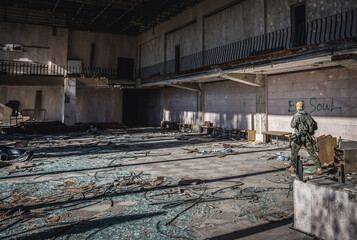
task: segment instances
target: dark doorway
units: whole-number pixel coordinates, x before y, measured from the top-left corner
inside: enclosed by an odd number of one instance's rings
[[[134,89],[124,89],[123,94],[123,121],[124,125],[129,126],[133,126],[138,125],[139,121],[139,109],[140,95],[138,91]]]
[[[179,72],[180,70],[180,45],[176,45],[175,48],[175,72]]]
[[[134,80],[134,59],[132,58],[124,58],[118,57],[117,62],[117,79],[124,80]]]
[[[301,46],[306,45],[306,12],[305,3],[301,3],[296,5],[291,6],[291,11],[292,39],[293,47]]]
[[[162,111],[160,101],[160,89],[124,89],[123,94],[123,123],[127,126],[159,126],[162,119]]]

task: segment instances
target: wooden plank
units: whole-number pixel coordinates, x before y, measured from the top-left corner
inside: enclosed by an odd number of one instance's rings
[[[317,143],[319,150],[318,154],[321,164],[332,162],[334,161],[334,150],[337,146],[336,138],[318,138],[317,141]]]
[[[356,149],[350,148],[352,149],[343,149],[344,155],[345,169],[345,173],[350,173],[357,172],[357,149],[355,148]]]
[[[40,90],[36,91],[35,105],[34,110],[34,118],[33,120],[37,121],[39,118],[40,111],[42,100],[42,92],[43,91]]]
[[[274,136],[275,136],[276,138],[278,144],[278,137],[287,137],[289,140],[289,148],[291,145],[291,139],[292,133],[290,132],[274,131],[266,131],[264,132],[263,133],[263,142],[265,143],[269,142],[271,137]]]
[[[248,141],[255,141],[256,139],[256,131],[254,130],[247,130],[248,132]]]

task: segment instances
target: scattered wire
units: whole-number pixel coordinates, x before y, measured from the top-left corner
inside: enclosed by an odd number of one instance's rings
[[[172,235],[168,233],[166,233],[160,229],[160,225],[161,221],[158,221],[156,225],[157,231],[162,234],[166,236],[171,238],[182,239],[191,239],[191,238],[180,236]]]

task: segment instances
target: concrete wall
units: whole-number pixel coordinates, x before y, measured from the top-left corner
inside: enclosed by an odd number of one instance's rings
[[[257,11],[264,9],[264,5],[262,0],[249,0],[233,6],[218,12],[208,17],[204,18],[204,35],[205,49],[209,49],[252,37],[253,36],[259,35],[264,33],[264,11],[257,15]]]
[[[172,122],[177,122],[189,124],[196,124],[197,112],[197,92],[176,88],[167,88],[165,102],[166,111],[165,112],[165,120]]]
[[[306,4],[309,0],[306,1],[302,0],[268,0],[267,8],[266,13],[267,11],[267,32],[271,32],[277,30],[286,28],[291,26],[291,6],[302,2],[306,2]]]
[[[72,125],[75,123],[94,123],[117,122],[122,122],[122,91],[120,88],[106,87],[75,87],[75,79],[68,84],[72,86],[66,86],[66,92],[70,97],[69,102],[65,103],[64,90],[64,86],[0,86],[0,93],[4,93],[0,103],[4,104],[12,100],[16,100],[20,102],[20,110],[27,109],[34,109],[35,103],[36,91],[41,90],[42,92],[42,98],[41,109],[46,109],[46,121],[63,121],[67,125]],[[33,111],[26,111],[23,115],[33,116]],[[42,110],[40,113],[40,121],[45,120]],[[66,84],[67,84],[70,79],[66,79]]]
[[[0,86],[0,92],[6,91],[6,99],[3,99],[1,103],[6,104],[8,101],[15,100],[20,102],[20,110],[27,109],[34,109],[35,105],[36,91],[41,90],[42,92],[42,96],[41,109],[46,109],[46,120],[49,121],[49,120],[62,121],[63,101],[63,86]],[[24,112],[24,115],[33,116],[34,111]],[[40,112],[40,116],[39,121],[44,120],[43,112]]]
[[[94,123],[117,122],[122,122],[122,89],[115,87],[77,87],[76,92],[76,123]]]
[[[196,40],[201,38],[198,29],[199,27],[197,22],[192,24],[191,24],[181,29],[166,35],[166,58],[167,60],[171,60],[175,58],[175,47],[176,45],[180,45],[180,55],[182,56],[186,56],[201,51],[201,45],[199,41]]]
[[[306,11],[307,15],[306,15],[308,20],[321,18],[324,17],[333,15],[339,13],[348,11],[352,9],[357,8],[357,1],[353,0],[345,0],[341,1],[331,0],[326,0],[322,1],[316,0],[309,0],[311,1],[306,1]]]
[[[140,67],[144,67],[158,63],[164,62],[164,38],[161,36],[157,37],[153,37],[155,38],[148,40],[144,43],[143,43],[139,46],[140,50],[139,59],[140,63]]]
[[[254,87],[231,81],[226,81],[222,82],[212,83],[205,84],[205,93],[204,97],[205,101],[204,110],[205,108],[204,121],[208,121],[212,122],[214,127],[215,126],[230,128],[246,129],[253,130],[254,126],[256,107],[256,90]]]
[[[83,66],[90,66],[91,43],[95,43],[94,60],[93,62],[95,67],[104,67],[117,68],[117,57],[130,58],[136,58],[137,37],[120,35],[108,34],[80,31],[68,31],[67,29],[57,28],[55,37],[52,34],[52,27],[24,24],[0,22],[0,43],[13,43],[27,46],[24,52],[20,52],[0,51],[0,60],[10,60],[39,62],[45,64],[52,63],[58,65],[67,65],[67,59],[74,60],[81,60]]]
[[[136,58],[135,49],[137,45],[136,37],[119,35],[107,34],[90,32],[78,31],[70,31],[68,38],[68,59],[75,60],[82,60],[82,65],[87,67],[90,66],[91,44],[94,42],[95,46],[93,64],[93,66],[98,67],[104,67],[117,68],[117,57],[128,58]]]
[[[316,236],[319,238],[329,240],[339,239],[352,240],[357,239],[357,201],[355,188],[352,186],[350,191],[344,188],[348,187],[344,184],[334,182],[330,180],[320,179],[305,183],[297,180],[294,181],[294,227],[302,231]]]
[[[181,56],[192,54],[203,50],[202,36],[203,20],[203,15],[210,12],[231,2],[231,0],[213,1],[215,0],[207,0],[188,9],[182,13],[163,23],[157,26],[152,30],[147,31],[138,36],[138,44],[141,49],[141,57],[138,64],[143,67],[163,62],[166,54],[169,60],[173,58],[174,50],[174,46],[178,44],[182,44],[181,50],[183,51]],[[183,27],[196,19],[197,23],[190,26]],[[171,46],[166,46],[167,52],[165,52],[165,38]],[[192,51],[194,52],[189,52],[188,50]]]
[[[53,36],[51,27],[24,24],[0,22],[0,43],[19,44],[28,47],[24,47],[25,52],[20,52],[0,51],[0,60],[9,60],[26,61],[39,62],[45,64],[51,62],[57,65],[65,65],[67,62],[67,55],[68,33],[68,29],[57,28],[57,32],[56,36]]]
[[[167,60],[173,59],[174,49],[174,45],[181,44],[181,56],[186,56],[191,54],[262,34],[285,28],[291,26],[291,6],[304,2],[306,3],[306,20],[309,21],[353,9],[357,7],[357,2],[353,0],[340,1],[326,0],[245,0],[241,1],[225,0],[219,1],[207,0],[200,3],[169,20],[138,36],[138,45],[142,50],[140,62],[142,68],[143,67],[163,62],[166,53]],[[185,25],[196,20],[194,24],[187,26]]]
[[[268,129],[271,131],[294,131],[290,127],[290,123],[292,116],[295,112],[295,102],[302,100],[305,102],[306,110],[314,117],[318,124],[318,129],[315,135],[330,134],[336,137],[340,136],[345,139],[357,140],[357,80],[355,72],[342,68],[330,69],[296,73],[273,76],[268,77]]]
[[[211,121],[213,125],[227,128],[254,129],[256,102],[256,91],[254,87],[249,86],[231,81],[223,81],[225,82],[207,83],[203,85],[204,91],[204,121]],[[141,103],[140,110],[140,117],[143,123],[151,125],[158,125],[162,119],[161,111],[165,111],[164,120],[172,122],[177,122],[189,124],[197,124],[197,108],[198,92],[175,88],[163,88],[161,89],[151,89],[145,90],[145,94],[141,89],[140,99]]]
[[[345,1],[325,0],[322,1],[318,0],[269,0],[267,6],[267,32],[273,31],[291,26],[291,6],[300,3],[305,2],[306,6],[306,20],[309,21],[316,19],[333,15],[338,13],[345,12],[352,9],[357,8],[357,2],[354,0],[343,0]]]

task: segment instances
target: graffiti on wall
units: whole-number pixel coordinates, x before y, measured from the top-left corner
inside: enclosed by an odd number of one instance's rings
[[[319,100],[314,97],[313,97],[309,99],[308,104],[303,100],[301,100],[304,104],[305,105],[305,109],[309,111],[309,113],[320,112],[332,112],[336,110],[342,109],[342,107],[340,106],[336,106],[334,102],[334,99],[326,100]],[[297,100],[289,100],[288,102],[289,106],[288,111],[291,112],[296,112],[296,108],[295,108]]]

